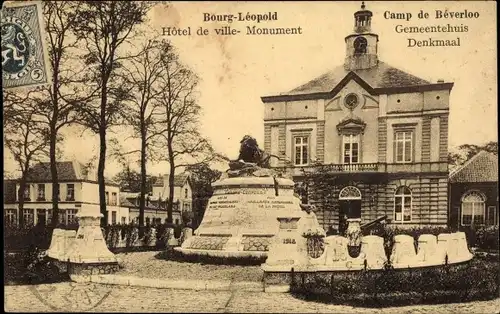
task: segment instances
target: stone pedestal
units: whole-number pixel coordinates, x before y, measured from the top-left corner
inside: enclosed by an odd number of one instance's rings
[[[394,268],[405,268],[414,266],[417,262],[416,253],[414,243],[414,237],[407,235],[396,235],[394,238],[394,244],[391,256],[391,262]]]
[[[59,260],[60,256],[64,251],[64,240],[65,230],[57,228],[53,230],[50,246],[46,253],[48,257]]]
[[[185,254],[200,254],[212,256],[229,256],[233,257],[246,256],[262,257],[267,255],[271,240],[278,232],[279,226],[278,217],[303,217],[300,207],[300,200],[293,195],[294,184],[293,180],[268,176],[259,177],[255,176],[241,176],[224,178],[212,184],[214,192],[208,203],[204,216],[201,223],[190,240],[184,242],[181,247],[175,249]],[[264,171],[260,175],[273,173]]]
[[[469,260],[473,258],[473,254],[469,251],[465,233],[463,232],[460,232],[456,233],[458,255],[456,259],[456,262],[460,262]]]
[[[387,261],[387,257],[385,253],[384,246],[383,238],[375,235],[368,236],[364,236],[362,239],[361,250],[361,255],[364,255],[367,263],[367,267],[370,269],[382,269]]]
[[[351,218],[347,219],[348,226],[346,232],[346,237],[348,240],[348,246],[355,247],[359,247],[361,244],[361,226],[360,228],[361,219],[357,218]]]
[[[278,217],[279,225],[279,230],[273,240],[269,250],[266,262],[261,268],[265,271],[291,271],[291,268],[306,267],[308,263],[307,245],[306,240],[302,235],[298,223],[301,218],[299,215],[294,217]]]
[[[429,234],[424,234],[419,236],[418,241],[418,249],[417,258],[418,262],[422,264],[422,266],[440,264],[443,263],[437,253],[437,237],[433,235]]]
[[[100,269],[107,269],[108,273],[112,269],[117,269],[118,265],[116,256],[107,248],[100,225],[101,214],[88,208],[82,207],[76,216],[79,218],[79,228],[72,244],[66,253],[65,257],[71,264],[72,275],[79,275],[80,270],[89,270],[94,273],[91,269],[97,269],[98,274]]]

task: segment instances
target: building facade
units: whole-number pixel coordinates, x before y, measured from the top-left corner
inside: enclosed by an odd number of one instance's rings
[[[17,181],[11,180],[4,183],[4,204],[5,222],[19,224],[19,215],[23,214],[23,222],[28,225],[49,224],[52,219],[52,189],[50,163],[39,163],[30,170],[27,177],[27,187],[24,194],[24,204],[23,212],[19,213],[19,201],[17,192],[20,187]],[[73,224],[77,222],[76,215],[82,206],[95,208],[96,212],[100,212],[99,201],[99,186],[94,172],[86,170],[81,164],[75,161],[58,162],[57,166],[59,182],[59,219],[62,224]],[[129,221],[128,212],[120,206],[120,192],[118,184],[106,182],[106,199],[109,224]]]
[[[174,191],[173,200],[177,207],[179,211],[184,212],[192,212],[192,187],[190,178],[189,173],[185,172],[174,176]],[[152,193],[151,200],[159,200],[157,199],[166,200],[169,196],[169,182],[168,175],[164,175],[159,177],[157,181],[153,183]]]
[[[145,200],[144,221],[146,225],[155,224],[166,223],[168,215],[167,210],[167,199],[154,198],[150,195],[147,195]],[[138,193],[122,193],[121,206],[127,209],[129,213],[130,222],[139,223],[140,204],[139,195]],[[182,214],[178,207],[177,203],[173,203],[172,222],[177,225],[182,224]]]
[[[449,222],[450,226],[455,228],[470,227],[491,226],[498,225],[499,214],[498,199],[498,156],[492,153],[482,151],[480,152],[450,174],[449,186],[450,198],[450,209]]]
[[[447,225],[448,136],[449,97],[453,84],[442,81],[430,82],[393,67],[379,60],[378,52],[379,36],[371,30],[372,13],[362,5],[361,10],[354,13],[354,32],[345,37],[346,53],[344,63],[307,83],[285,93],[261,98],[265,108],[264,118],[265,150],[282,158],[272,160],[272,166],[289,171],[297,182],[303,180],[306,174],[314,170],[316,163],[327,165],[328,172],[336,179],[336,184],[332,184],[328,208],[320,206],[325,200],[310,200],[317,203],[317,217],[324,228],[338,228],[348,216],[362,219],[362,224],[387,215],[389,224],[405,226]]]

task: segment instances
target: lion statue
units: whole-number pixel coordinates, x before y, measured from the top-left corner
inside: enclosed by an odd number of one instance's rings
[[[240,142],[240,149],[238,159],[229,161],[230,170],[230,174],[238,176],[238,175],[251,174],[260,169],[270,169],[270,161],[271,157],[279,158],[280,157],[270,154],[266,153],[265,151],[259,148],[256,139],[246,134]]]

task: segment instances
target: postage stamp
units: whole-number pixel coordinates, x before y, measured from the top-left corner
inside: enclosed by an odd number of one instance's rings
[[[6,89],[19,88],[32,88],[50,84],[51,78],[50,63],[48,57],[47,47],[45,43],[45,33],[42,8],[41,2],[23,1],[21,2],[9,2],[4,4],[1,11],[1,34],[2,82],[2,88]]]

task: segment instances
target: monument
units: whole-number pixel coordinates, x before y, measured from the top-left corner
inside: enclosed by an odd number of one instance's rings
[[[294,182],[282,174],[270,169],[270,158],[277,157],[268,154],[259,148],[255,139],[247,135],[242,140],[238,159],[229,161],[229,168],[220,180],[212,184],[214,192],[208,203],[202,222],[192,237],[185,240],[176,250],[188,255],[191,254],[224,257],[266,257],[270,246],[277,240],[275,236],[284,228],[288,228],[290,224],[285,222],[300,223],[301,219],[309,223],[308,214],[302,210],[300,199],[294,195]],[[290,245],[294,245],[292,239],[287,238],[283,240],[290,241]]]

